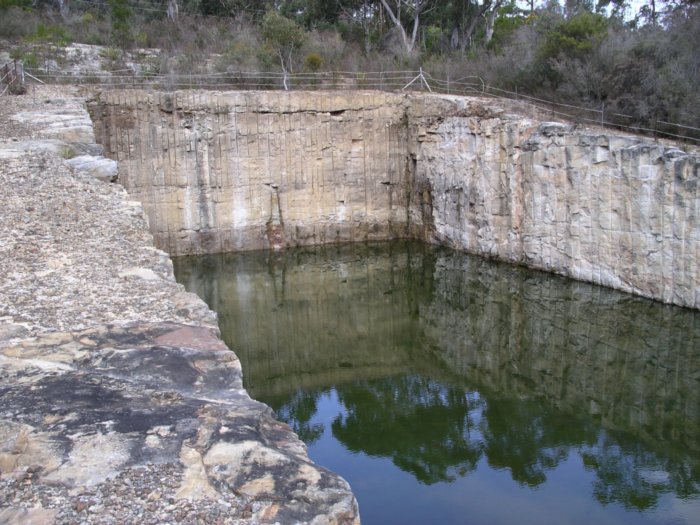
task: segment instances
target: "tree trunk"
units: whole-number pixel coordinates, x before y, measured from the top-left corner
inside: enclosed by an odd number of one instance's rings
[[[178,16],[179,14],[179,10],[177,0],[168,0],[167,11],[167,16],[172,22],[177,23]]]
[[[405,0],[396,0],[396,12],[391,8],[386,0],[381,0],[381,4],[391,20],[400,33],[407,55],[410,55],[414,50],[420,22],[420,15],[425,6],[425,2],[415,2],[413,9],[413,28],[410,37],[400,21],[400,8],[403,4]]]
[[[485,19],[486,23],[485,30],[484,44],[487,45],[489,44],[493,37],[495,21],[497,16],[498,10],[501,7],[503,0],[496,0],[493,6],[487,13]]]
[[[470,43],[472,37],[478,23],[480,19],[484,14],[488,10],[492,4],[492,0],[484,0],[484,3],[480,6],[478,11],[476,15],[472,18],[469,24],[461,36],[460,49],[463,52],[465,52]]]
[[[280,61],[283,73],[283,82],[284,90],[288,92],[288,73],[287,66],[285,62],[285,58],[283,53],[281,49],[278,50]]]
[[[69,7],[68,4],[68,0],[56,0],[56,4],[57,4],[59,11],[59,13],[64,21],[65,20],[67,19]]]

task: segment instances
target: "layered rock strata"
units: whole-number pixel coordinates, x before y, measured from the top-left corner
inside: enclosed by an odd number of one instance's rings
[[[403,98],[390,94],[371,92],[348,95],[271,92],[176,92],[171,94],[134,91],[105,92],[89,104],[99,142],[104,144],[109,155],[121,163],[120,180],[131,196],[143,203],[157,246],[174,255],[217,252],[393,238],[407,235],[408,182],[405,161],[406,127],[403,121]]]
[[[418,100],[409,109],[412,135],[408,145],[415,164],[414,184],[428,194],[414,193],[413,222],[423,225],[428,238],[469,252],[548,271],[683,306],[700,308],[700,195],[698,188],[700,157],[669,145],[555,122],[539,122],[513,116],[483,102],[444,97]]]
[[[26,96],[4,99],[0,111],[4,125],[0,132],[0,295],[0,523],[359,523],[357,504],[346,481],[309,461],[304,445],[288,427],[277,422],[269,408],[252,400],[242,386],[239,360],[219,339],[215,314],[200,300],[175,282],[169,255],[155,248],[140,204],[130,198],[122,187],[96,179],[95,166],[110,164],[99,157],[82,95],[74,90],[42,88]],[[95,157],[93,165],[69,162],[85,151]]]
[[[89,103],[99,141],[121,165],[120,179],[133,197],[143,202],[157,245],[172,254],[202,253],[414,236],[470,252],[549,271],[684,306],[700,308],[699,156],[674,147],[635,137],[540,120],[516,104],[485,99],[448,96],[374,93],[188,92],[160,93],[132,91],[104,92]]]

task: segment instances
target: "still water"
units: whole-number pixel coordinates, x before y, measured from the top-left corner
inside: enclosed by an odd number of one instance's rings
[[[421,244],[400,242],[374,245],[331,246],[283,251],[175,258],[176,278],[218,312],[223,338],[242,360],[245,386],[253,397],[266,403],[306,441],[312,460],[346,477],[358,497],[363,524],[589,524],[700,523],[700,313],[664,305],[601,288]]]

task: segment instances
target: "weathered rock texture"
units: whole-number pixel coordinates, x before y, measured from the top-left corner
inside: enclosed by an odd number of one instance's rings
[[[144,204],[157,246],[174,255],[415,236],[482,255],[546,270],[684,306],[700,308],[700,234],[699,157],[668,146],[557,123],[540,123],[492,100],[432,95],[407,95],[361,92],[352,94],[237,92],[179,92],[171,93],[106,92],[89,103],[99,140],[121,165],[120,179],[132,196]]]
[[[304,445],[289,427],[276,421],[270,408],[251,399],[242,387],[240,362],[219,338],[215,315],[202,301],[175,282],[169,255],[155,248],[140,203],[132,200],[121,186],[107,183],[114,166],[97,155],[71,163],[74,152],[98,152],[82,95],[72,89],[43,88],[27,96],[5,98],[0,106],[0,224],[0,519],[0,523],[93,523],[216,523],[220,524],[279,523],[349,524],[359,522],[357,503],[344,479],[310,462]],[[102,177],[100,165],[109,169]]]
[[[358,93],[353,96],[242,92],[213,93],[181,92],[169,94],[108,91],[90,105],[98,138],[121,166],[120,181],[132,196],[144,204],[157,246],[175,255],[389,238],[406,235],[408,187],[405,150],[407,128],[403,122],[402,97],[381,93]]]
[[[415,193],[414,222],[420,222],[435,240],[474,253],[545,270],[683,306],[700,307],[700,195],[698,188],[700,157],[672,147],[642,141],[639,137],[619,136],[558,123],[538,123],[512,116],[477,101],[443,97],[418,99],[409,108],[411,131],[409,148],[416,161],[415,186],[427,189],[430,201]]]

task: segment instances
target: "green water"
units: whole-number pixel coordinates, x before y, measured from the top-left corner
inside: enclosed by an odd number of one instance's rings
[[[346,477],[358,498],[363,524],[585,524],[700,523],[700,313],[667,306],[601,288],[416,243],[389,243],[194,257],[174,259],[177,279],[216,310],[224,339],[242,360],[245,386],[253,397],[270,405],[307,443],[312,460]]]

